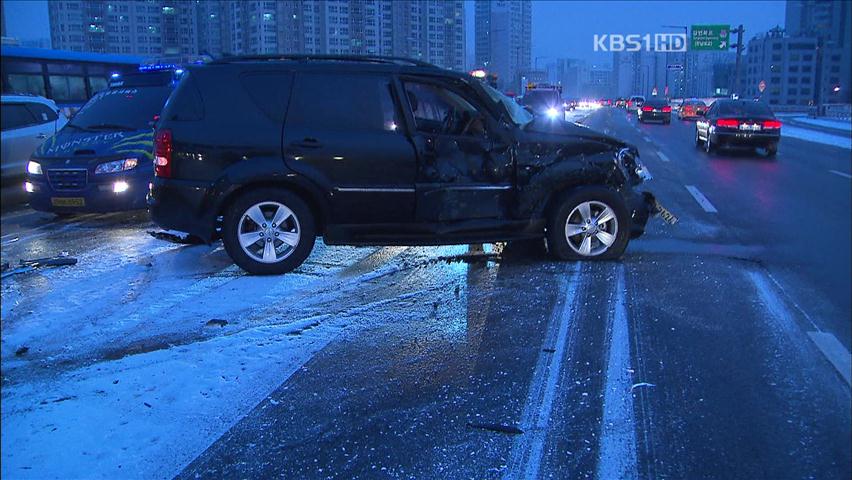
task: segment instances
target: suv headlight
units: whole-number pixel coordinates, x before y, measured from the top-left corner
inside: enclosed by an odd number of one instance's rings
[[[621,148],[616,155],[616,162],[626,170],[634,174],[643,180],[647,181],[652,179],[652,177],[639,158],[638,151],[630,148]]]
[[[27,166],[27,172],[31,174],[38,175],[44,174],[41,166],[39,163],[32,161],[28,161]]]
[[[99,164],[95,170],[95,174],[103,174],[120,172],[132,169],[136,167],[138,163],[138,158],[127,158],[127,159],[112,161]]]

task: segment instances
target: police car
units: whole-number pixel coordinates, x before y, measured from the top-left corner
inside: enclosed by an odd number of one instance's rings
[[[153,177],[153,145],[154,125],[166,101],[184,70],[175,65],[142,65],[139,72],[124,75],[112,74],[108,88],[96,94],[82,106],[64,127],[35,151],[28,161],[25,186],[30,206],[36,210],[58,213],[108,212],[146,208],[146,195],[149,183]]]

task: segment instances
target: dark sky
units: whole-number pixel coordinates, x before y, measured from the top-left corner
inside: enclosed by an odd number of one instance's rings
[[[611,54],[594,54],[593,49],[594,34],[640,34],[677,31],[663,28],[660,25],[724,24],[737,25],[741,23],[746,27],[745,41],[760,32],[764,32],[777,25],[783,26],[785,5],[783,0],[736,1],[724,0],[700,1],[574,1],[538,0],[533,2],[533,63],[538,56],[540,68],[557,57],[581,58],[591,62],[611,63]],[[8,34],[24,39],[50,38],[47,14],[47,0],[4,0]],[[473,52],[474,24],[474,1],[465,0],[466,11],[467,49],[470,56]]]

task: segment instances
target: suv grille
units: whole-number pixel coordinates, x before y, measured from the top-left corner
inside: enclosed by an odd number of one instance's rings
[[[49,169],[47,172],[48,181],[55,190],[81,190],[85,188],[87,183],[87,171],[84,169]]]

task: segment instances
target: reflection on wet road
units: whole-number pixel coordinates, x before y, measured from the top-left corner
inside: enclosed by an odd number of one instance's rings
[[[77,477],[232,478],[849,478],[850,474],[850,387],[832,362],[832,337],[843,353],[849,350],[848,268],[849,184],[816,181],[816,170],[840,161],[835,150],[785,139],[776,162],[735,155],[708,156],[691,146],[691,124],[637,125],[620,110],[603,109],[590,116],[588,124],[636,143],[656,178],[649,187],[682,220],[673,228],[654,220],[646,236],[630,244],[623,262],[554,263],[539,244],[364,248],[316,246],[309,260],[292,275],[252,278],[231,265],[220,244],[190,247],[152,238],[145,213],[60,219],[27,211],[3,217],[3,262],[68,253],[79,264],[5,278],[2,283],[3,476],[13,478]],[[807,250],[808,237],[789,228],[809,216],[820,225],[837,225],[836,235]],[[706,211],[684,186],[694,185],[718,212]],[[816,161],[804,155],[809,149],[823,153]]]

